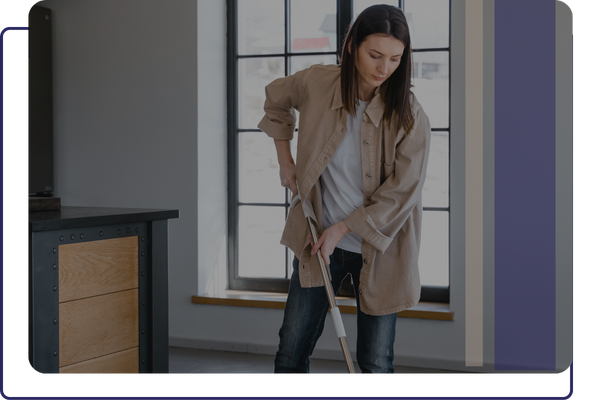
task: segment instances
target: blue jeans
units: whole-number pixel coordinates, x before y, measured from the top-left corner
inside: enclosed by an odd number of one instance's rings
[[[312,353],[316,343],[322,332],[329,307],[327,296],[324,287],[302,288],[299,281],[298,270],[299,261],[295,258],[293,264],[293,269],[285,311],[283,324],[279,332],[280,340],[279,348],[275,360],[275,372],[309,372],[309,357]],[[395,336],[396,314],[380,316],[367,315],[361,311],[359,297],[356,295],[357,307],[357,361],[362,373],[394,373],[393,360],[394,356],[393,347]],[[349,272],[352,276],[354,290],[357,295],[360,273],[363,263],[361,254],[351,252],[337,248],[330,257],[330,267],[333,290],[337,292],[343,279]]]

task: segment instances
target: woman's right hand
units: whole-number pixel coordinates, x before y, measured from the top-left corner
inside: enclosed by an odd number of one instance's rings
[[[296,172],[295,163],[291,162],[280,163],[280,169],[279,173],[280,177],[281,185],[286,188],[290,189],[293,195],[292,198],[296,196],[298,192],[296,181]]]
[[[296,181],[296,167],[290,148],[290,144],[288,140],[274,140],[277,154],[277,158],[280,168],[279,174],[280,176],[281,185],[291,190],[294,198],[298,192]]]

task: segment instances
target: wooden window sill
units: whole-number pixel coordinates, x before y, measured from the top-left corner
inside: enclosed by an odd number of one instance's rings
[[[243,307],[284,309],[287,296],[285,293],[279,293],[257,292],[228,290],[223,293],[215,295],[192,296],[192,303],[197,304],[219,305]],[[398,317],[448,321],[454,321],[454,312],[449,310],[449,305],[445,303],[439,303],[421,302],[411,308],[398,313]],[[340,313],[356,314],[356,304],[354,298],[342,297],[336,297]]]

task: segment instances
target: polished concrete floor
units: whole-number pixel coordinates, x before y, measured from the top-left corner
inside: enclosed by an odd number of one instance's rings
[[[273,373],[273,356],[269,355],[209,350],[169,347],[169,363],[170,373]],[[312,359],[310,365],[311,373],[347,373],[345,362],[339,361],[316,359]],[[443,373],[447,371],[432,369],[400,367],[396,366],[395,373]],[[355,363],[355,370],[360,371]]]

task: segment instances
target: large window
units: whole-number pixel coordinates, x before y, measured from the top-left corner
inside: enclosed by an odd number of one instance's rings
[[[449,0],[405,0],[401,1],[341,0],[228,0],[228,138],[229,241],[228,246],[229,289],[286,292],[291,273],[293,254],[279,243],[292,194],[280,186],[278,165],[273,140],[256,128],[263,115],[264,87],[274,79],[292,74],[315,64],[335,64],[344,33],[354,18],[368,6],[380,3],[396,5],[404,9],[411,31],[414,55],[413,90],[429,117],[432,125],[432,139],[427,178],[423,194],[424,217],[420,261],[422,300],[447,301],[449,281],[449,142],[450,136],[449,105],[449,51]],[[291,149],[295,156],[295,139]]]

